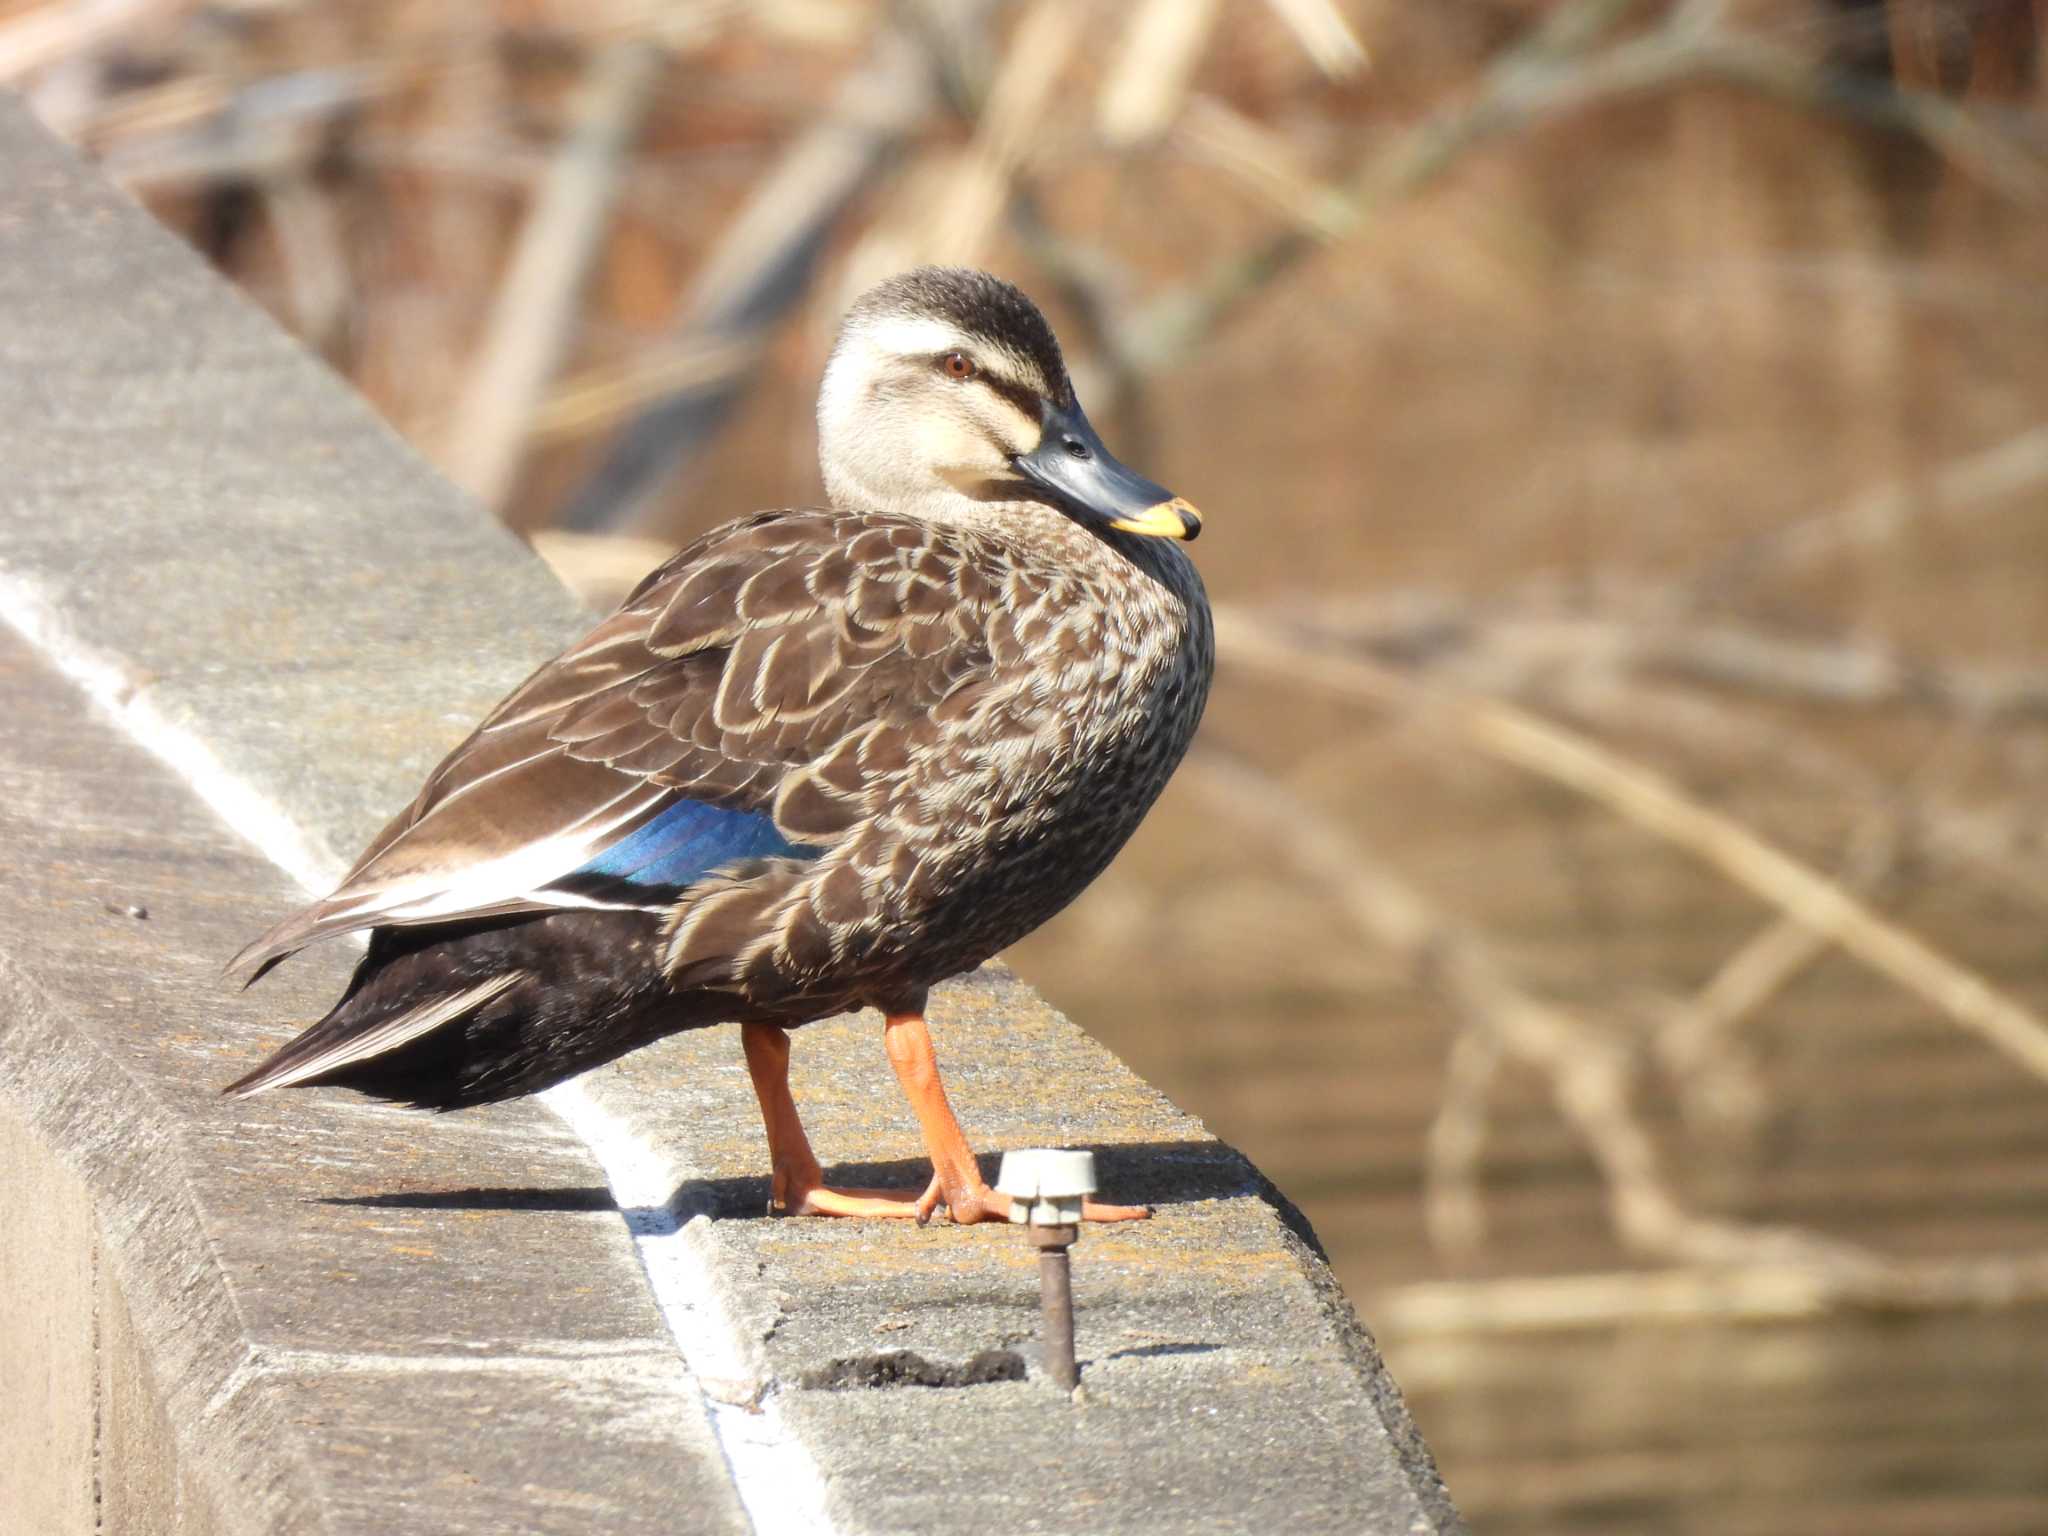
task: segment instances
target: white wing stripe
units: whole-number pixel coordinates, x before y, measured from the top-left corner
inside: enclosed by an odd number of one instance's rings
[[[641,784],[598,810],[571,831],[453,873],[436,873],[363,890],[347,906],[336,908],[322,924],[359,925],[382,922],[416,922],[466,914],[513,900],[530,902],[537,907],[590,905],[564,893],[542,890],[547,883],[577,869],[597,852],[606,838],[666,796],[667,790]],[[593,822],[608,809],[613,813]]]

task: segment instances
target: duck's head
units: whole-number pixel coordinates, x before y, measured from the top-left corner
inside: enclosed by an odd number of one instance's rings
[[[825,374],[819,402],[820,455],[828,496],[841,508],[897,511],[944,521],[973,522],[1025,501],[1049,506],[1085,525],[1135,534],[1192,540],[1201,529],[1200,515],[1187,502],[1120,463],[1104,446],[1076,400],[1054,333],[1035,305],[1014,286],[979,270],[923,268],[894,277],[868,292],[849,311]]]

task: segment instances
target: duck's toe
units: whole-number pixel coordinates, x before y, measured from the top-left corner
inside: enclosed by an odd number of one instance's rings
[[[929,1212],[921,1209],[923,1197],[909,1190],[845,1189],[817,1184],[795,1190],[773,1201],[771,1208],[778,1214],[794,1216],[823,1216],[869,1218],[910,1218],[922,1221],[928,1219]]]

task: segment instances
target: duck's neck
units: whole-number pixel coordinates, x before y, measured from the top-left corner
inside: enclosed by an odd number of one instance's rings
[[[1052,567],[1071,571],[1128,572],[1155,582],[1189,609],[1207,610],[1206,594],[1194,564],[1180,541],[1085,527],[1058,510],[1035,500],[980,499],[925,477],[920,483],[877,486],[860,473],[857,463],[841,458],[823,465],[829,503],[842,511],[888,513],[967,530],[1013,548],[1032,551]]]
[[[892,474],[886,464],[849,463],[843,459],[823,465],[828,504],[843,511],[892,513],[946,526],[974,526],[987,522],[992,506],[926,475],[914,481]]]
[[[1206,608],[1206,593],[1195,565],[1182,540],[1110,531],[1099,538],[1135,567],[1159,582],[1183,601]]]

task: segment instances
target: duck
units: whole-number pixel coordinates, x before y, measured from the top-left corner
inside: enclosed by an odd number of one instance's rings
[[[1063,910],[1106,867],[1156,800],[1196,734],[1214,670],[1213,622],[1188,546],[1203,524],[1195,507],[1114,458],[1084,414],[1050,323],[1020,288],[985,271],[926,267],[892,276],[851,304],[826,362],[816,412],[825,506],[757,512],[707,531],[641,580],[615,612],[517,686],[431,773],[330,894],[282,920],[228,964],[248,985],[309,943],[367,932],[367,948],[334,1008],[222,1091],[232,1096],[322,1084],[417,1108],[452,1111],[534,1094],[680,1031],[736,1024],[766,1133],[772,1211],[789,1215],[1007,1221],[1012,1202],[989,1187],[946,1096],[925,1015],[930,989],[987,961]],[[791,1030],[861,1008],[880,1013],[884,1053],[920,1128],[933,1175],[922,1191],[828,1187],[790,1091]],[[1089,1201],[1088,1220],[1138,1219],[1149,1209]]]

